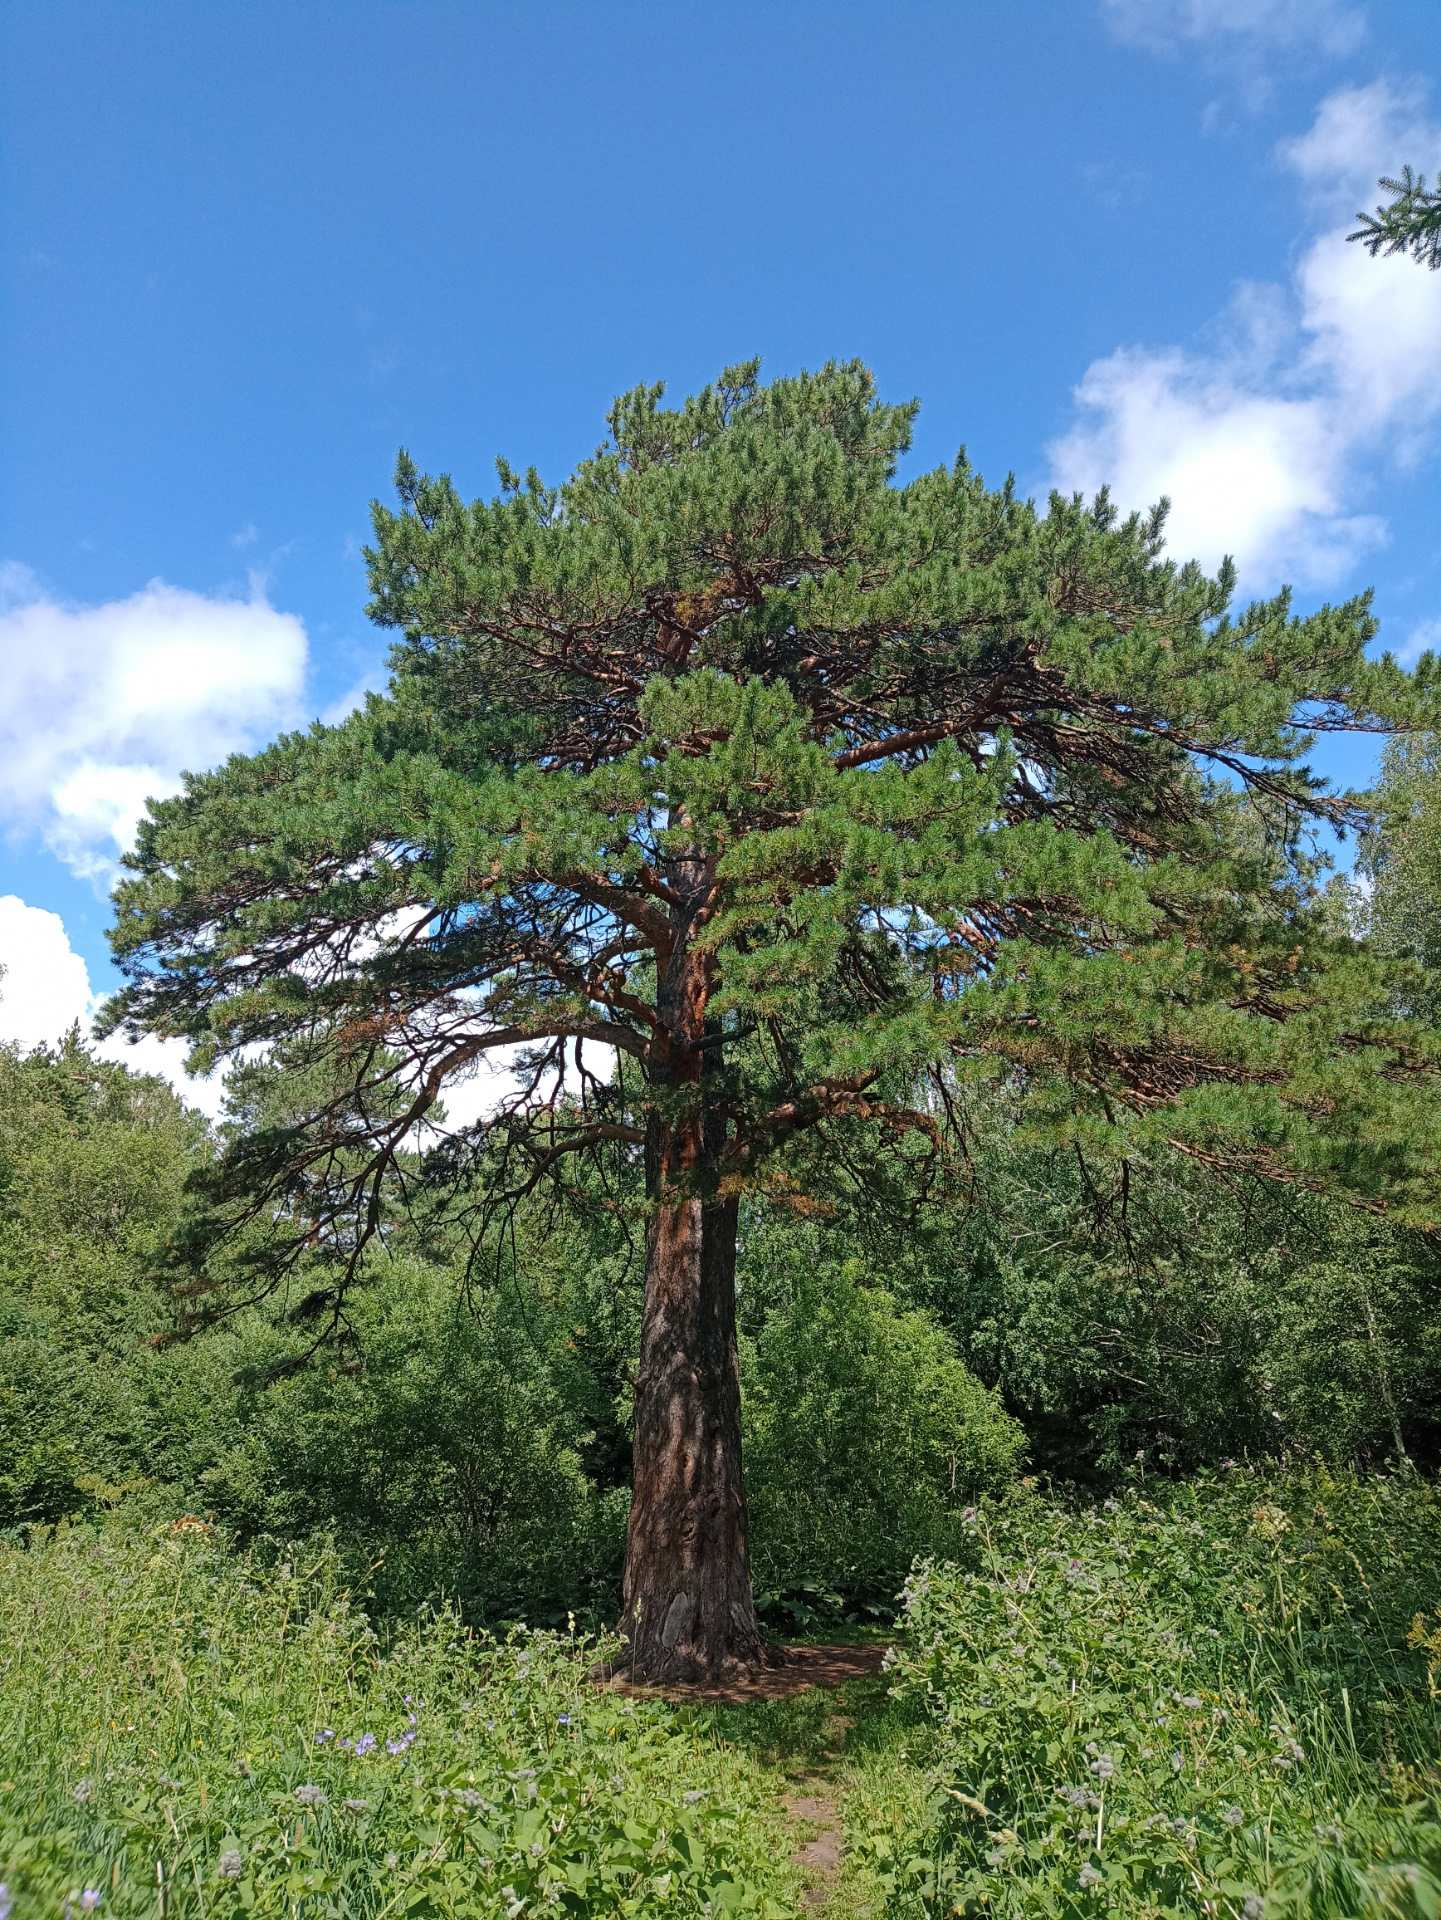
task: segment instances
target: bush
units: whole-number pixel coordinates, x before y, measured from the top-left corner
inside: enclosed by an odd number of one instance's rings
[[[969,1500],[1010,1480],[1024,1442],[1022,1431],[958,1359],[949,1337],[921,1312],[899,1310],[888,1293],[863,1286],[855,1263],[833,1273],[801,1275],[788,1299],[772,1307],[743,1357],[745,1458],[750,1502],[752,1556],[761,1607],[802,1624],[813,1614],[866,1610],[892,1614],[899,1583],[914,1555],[948,1550],[957,1537],[958,1514]]]
[[[787,1869],[775,1864],[776,1810],[732,1753],[700,1741],[660,1705],[629,1703],[587,1681],[597,1647],[564,1634],[516,1632],[503,1641],[465,1633],[453,1616],[426,1611],[387,1645],[345,1597],[333,1553],[263,1563],[256,1555],[234,1558],[195,1520],[138,1535],[112,1521],[103,1528],[61,1528],[29,1549],[0,1547],[0,1871],[15,1918],[104,1915],[237,1920],[243,1915],[509,1914],[545,1909],[584,1915],[772,1914]]]
[[[627,1509],[626,1491],[602,1491],[583,1473],[575,1442],[579,1422],[565,1402],[546,1354],[536,1352],[520,1312],[496,1292],[462,1303],[453,1273],[398,1259],[353,1298],[350,1311],[365,1361],[348,1369],[329,1356],[289,1376],[273,1377],[275,1362],[294,1349],[294,1330],[259,1313],[163,1357],[149,1371],[155,1470],[245,1537],[333,1530],[382,1611],[411,1610],[422,1600],[454,1599],[470,1621],[516,1619],[555,1625],[572,1609],[597,1615],[614,1603]]]
[[[920,1568],[907,1586],[908,1648],[895,1663],[896,1686],[926,1699],[940,1736],[925,1827],[872,1843],[896,1912],[1019,1914],[1435,1914],[1441,1899],[1441,1809],[1436,1805],[1441,1632],[1431,1622],[1441,1565],[1441,1499],[1418,1477],[1365,1479],[1318,1470],[1288,1476],[1235,1472],[1075,1514],[1032,1495],[981,1503],[970,1519],[966,1564]]]

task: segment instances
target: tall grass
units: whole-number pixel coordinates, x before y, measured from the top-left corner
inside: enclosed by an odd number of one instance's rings
[[[1441,1658],[1441,1501],[1417,1477],[1367,1479],[1319,1470],[1289,1475],[1234,1472],[1151,1494],[1140,1488],[1080,1515],[1031,1496],[983,1504],[970,1515],[967,1564],[920,1567],[907,1585],[908,1644],[893,1666],[896,1686],[927,1703],[937,1736],[926,1815],[900,1835],[863,1837],[897,1913],[1323,1915],[1436,1914],[1441,1907],[1441,1825],[1437,1682]]]
[[[60,1529],[26,1547],[0,1547],[0,1905],[19,1919],[89,1912],[170,1920],[248,1915],[324,1916],[585,1914],[670,1915],[779,1912],[788,1882],[773,1800],[743,1762],[668,1709],[598,1691],[586,1677],[599,1649],[565,1634],[516,1632],[502,1642],[466,1633],[452,1617],[425,1611],[386,1644],[344,1594],[335,1556],[321,1549],[272,1560],[232,1554],[195,1522],[139,1535],[122,1527]]]

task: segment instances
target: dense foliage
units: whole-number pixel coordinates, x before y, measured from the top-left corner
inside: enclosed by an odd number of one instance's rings
[[[310,1341],[305,1293],[261,1301],[186,1339],[190,1297],[166,1256],[166,1237],[182,1217],[184,1180],[216,1151],[205,1127],[164,1085],[95,1059],[74,1038],[57,1052],[0,1050],[0,1326],[0,1528],[103,1509],[121,1498],[159,1520],[197,1512],[250,1539],[336,1533],[352,1573],[384,1613],[448,1597],[473,1621],[615,1620],[629,1475],[629,1380],[640,1302],[623,1219],[537,1205],[508,1234],[499,1262],[467,1273],[463,1244],[432,1218],[400,1230],[351,1306],[354,1344],[297,1366]],[[946,1544],[961,1506],[1011,1473],[1024,1437],[960,1360],[945,1330],[845,1269],[820,1272],[803,1242],[759,1221],[746,1271],[746,1442],[756,1467],[756,1545],[779,1619],[879,1605],[887,1611],[914,1553]]]
[[[1138,1486],[1079,1513],[1035,1498],[981,1503],[969,1519],[970,1545],[958,1565],[926,1565],[906,1587],[907,1637],[894,1669],[900,1686],[923,1692],[939,1732],[924,1828],[878,1840],[875,1850],[896,1913],[1210,1913],[1251,1916],[1434,1913],[1441,1902],[1441,1802],[1438,1798],[1441,1500],[1426,1482],[1313,1472],[1282,1476],[1237,1471],[1177,1487]]]

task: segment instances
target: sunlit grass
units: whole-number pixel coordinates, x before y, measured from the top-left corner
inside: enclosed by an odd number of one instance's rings
[[[793,1880],[778,1807],[755,1766],[659,1702],[625,1700],[588,1679],[598,1648],[564,1634],[516,1633],[500,1644],[427,1611],[383,1641],[343,1594],[334,1555],[233,1556],[197,1526],[136,1535],[115,1524],[104,1530],[64,1529],[28,1548],[0,1548],[0,1873],[17,1920],[89,1911],[128,1916],[317,1916],[589,1914],[675,1915],[781,1911]]]

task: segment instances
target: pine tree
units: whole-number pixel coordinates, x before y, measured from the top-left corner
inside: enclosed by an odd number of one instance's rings
[[[1383,177],[1377,185],[1394,196],[1390,203],[1376,206],[1375,214],[1357,213],[1362,226],[1346,236],[1348,242],[1361,241],[1372,257],[1410,251],[1414,259],[1434,270],[1441,267],[1441,179],[1434,190],[1427,190],[1425,175],[1415,175],[1409,166],[1404,168],[1401,180]]]
[[[109,1007],[109,1025],[190,1037],[197,1067],[259,1047],[297,1089],[285,1118],[237,1137],[220,1161],[191,1255],[198,1269],[223,1235],[262,1236],[267,1275],[304,1263],[335,1326],[366,1251],[385,1230],[387,1191],[415,1180],[415,1131],[449,1083],[495,1049],[522,1049],[501,1110],[422,1165],[430,1185],[465,1174],[465,1148],[484,1143],[490,1205],[532,1190],[578,1154],[628,1153],[642,1166],[648,1213],[624,1623],[636,1668],[653,1676],[715,1672],[767,1658],[750,1593],[735,1334],[736,1209],[742,1191],[794,1192],[838,1162],[914,1195],[965,1159],[958,1097],[969,1080],[997,1074],[1034,1096],[1038,1124],[1116,1155],[1165,1139],[1218,1169],[1244,1167],[1414,1209],[1428,1204],[1438,1133],[1423,1040],[1394,1022],[1382,981],[1316,905],[1307,825],[1355,818],[1302,764],[1315,729],[1404,726],[1431,705],[1430,687],[1362,651],[1375,630],[1365,599],[1296,619],[1285,595],[1228,616],[1233,579],[1162,559],[1163,510],[1121,521],[1107,499],[1051,498],[1045,513],[957,463],[897,484],[916,408],[883,404],[856,362],[763,385],[752,362],[672,411],[652,386],[617,401],[607,442],[558,490],[500,465],[500,494],[471,504],[400,458],[398,512],[375,507],[371,615],[399,632],[389,692],[343,724],[287,737],[153,805],[117,897],[116,953],[131,982]]]

